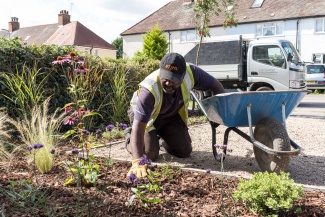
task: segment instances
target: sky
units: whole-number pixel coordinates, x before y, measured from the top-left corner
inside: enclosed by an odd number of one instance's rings
[[[110,43],[118,37],[120,37],[120,33],[121,33],[137,23],[172,0],[86,0],[14,0],[6,1],[2,0],[0,7],[0,29],[8,29],[8,22],[10,22],[12,17],[17,17],[20,24],[20,28],[40,25],[58,23],[58,15],[61,10],[67,10],[71,16],[71,21],[78,21],[82,24],[105,40]]]

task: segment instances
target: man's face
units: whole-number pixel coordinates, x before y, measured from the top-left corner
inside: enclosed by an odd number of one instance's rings
[[[163,89],[164,92],[168,94],[172,94],[173,95],[177,89],[178,88],[179,88],[181,84],[183,79],[180,80],[180,82],[176,83],[170,80],[166,79],[160,78],[160,81],[162,85]]]

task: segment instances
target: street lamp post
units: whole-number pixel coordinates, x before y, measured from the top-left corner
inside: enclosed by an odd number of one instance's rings
[[[9,36],[8,37],[10,41],[10,34],[9,30],[5,29],[0,29],[3,31],[7,31]]]

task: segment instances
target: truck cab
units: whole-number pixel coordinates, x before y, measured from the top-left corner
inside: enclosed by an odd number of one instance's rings
[[[247,74],[247,80],[248,86],[247,90],[252,91],[281,90],[306,89],[305,66],[300,56],[297,52],[292,43],[286,40],[257,40],[246,43],[248,47],[247,52]]]

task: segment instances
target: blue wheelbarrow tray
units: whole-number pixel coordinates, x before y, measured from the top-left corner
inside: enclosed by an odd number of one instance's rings
[[[301,150],[300,146],[290,139],[287,133],[286,126],[286,120],[294,109],[298,106],[300,102],[310,91],[306,90],[292,90],[288,91],[273,91],[235,92],[219,94],[203,100],[199,100],[194,92],[191,91],[191,94],[200,107],[202,111],[209,121],[212,128],[212,148],[215,159],[219,161],[222,159],[217,152],[215,147],[216,141],[216,128],[221,125],[228,127],[225,131],[223,144],[227,145],[230,131],[233,131],[254,145],[254,149],[255,157],[262,169],[272,172],[278,172],[281,170],[285,170],[288,164],[290,156],[294,156],[299,154]],[[239,127],[249,127],[249,135],[240,130]],[[256,140],[254,134],[259,137]],[[226,150],[224,150],[224,156],[226,156]]]
[[[272,91],[250,92],[235,92],[220,94],[208,98],[201,101],[203,109],[208,120],[216,123],[230,127],[245,127],[249,126],[249,121],[247,111],[247,107],[250,106],[252,126],[255,126],[259,120],[265,117],[273,117],[284,123],[283,116],[286,120],[291,113],[298,105],[303,98],[309,91],[304,90],[302,91]],[[285,106],[285,112],[283,115],[283,106]]]

